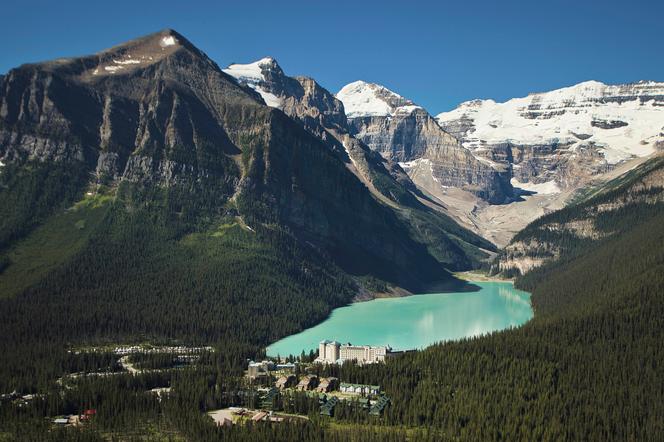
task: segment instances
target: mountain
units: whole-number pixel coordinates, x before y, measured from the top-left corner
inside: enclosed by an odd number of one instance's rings
[[[88,56],[24,65],[9,71],[0,84],[0,276],[2,352],[19,365],[24,357],[50,365],[64,355],[49,355],[45,348],[64,350],[64,342],[153,338],[227,343],[238,354],[257,354],[264,345],[322,320],[334,308],[361,296],[393,290],[419,292],[441,284],[457,284],[446,269],[475,267],[493,246],[427,205],[403,173],[392,175],[390,165],[343,131],[345,115],[318,113],[326,105],[342,109],[340,102],[312,82],[300,81],[292,94],[292,117],[266,104],[260,93],[221,70],[213,61],[176,31],[164,30]]]
[[[471,266],[478,266],[487,255],[478,249],[495,250],[492,244],[458,225],[448,214],[447,209],[420,191],[396,162],[381,156],[351,134],[351,129],[342,103],[313,79],[306,77],[288,77],[274,58],[267,57],[249,64],[232,64],[223,71],[234,77],[241,85],[245,85],[259,93],[270,106],[280,109],[295,120],[300,122],[309,132],[325,143],[328,147],[367,188],[372,195],[391,209],[402,222],[409,227],[411,236],[428,247],[431,253],[448,268],[456,269]]]
[[[552,261],[568,259],[582,252],[596,243],[610,241],[637,225],[662,215],[662,206],[664,206],[664,156],[659,155],[596,189],[590,189],[578,196],[577,200],[560,210],[539,218],[517,234],[499,255],[493,266],[493,270],[510,276],[525,274]]]
[[[453,212],[455,218],[500,246],[506,245],[515,234],[536,218],[564,207],[577,191],[587,186],[599,186],[643,162],[662,148],[664,120],[662,112],[662,83],[644,81],[637,83],[611,86],[592,81],[545,93],[537,93],[499,103],[489,100],[475,100],[464,103],[455,109],[438,115],[437,120],[440,126],[461,141],[462,145],[479,158],[483,158],[510,170],[510,182],[514,189],[514,199],[502,205],[487,204],[470,193],[455,189],[447,189],[434,195]]]
[[[544,183],[564,189],[578,186],[594,175],[612,169],[617,163],[636,157],[645,157],[664,147],[664,83],[645,81],[633,84],[607,85],[593,80],[573,86],[498,103],[491,100],[475,100],[464,103],[452,111],[439,114],[436,118],[441,126],[461,140],[462,144],[476,155],[506,165],[512,165],[514,185],[518,187]]]
[[[435,120],[421,107],[380,85],[358,81],[344,86],[336,95],[343,103],[348,116],[351,133],[373,150],[394,161],[398,161],[414,182],[434,195],[443,187],[452,187],[464,189],[492,203],[503,203],[511,198],[512,190],[509,180],[509,169],[482,157],[477,158],[451,135],[442,129]]]
[[[359,382],[367,375],[379,384],[388,386],[393,406],[389,423],[437,430],[451,439],[470,440],[647,440],[654,434],[660,434],[664,413],[662,384],[664,375],[659,363],[664,359],[664,175],[664,162],[661,157],[649,160],[620,179],[594,190],[575,205],[553,212],[525,229],[515,240],[528,244],[533,241],[558,247],[555,256],[547,255],[548,246],[541,250],[540,257],[547,256],[546,262],[516,278],[515,286],[530,292],[535,317],[525,325],[474,339],[442,343],[406,355],[387,364],[355,371],[352,377]]]
[[[313,79],[306,77],[287,77],[274,58],[268,57],[249,64],[232,64],[223,71],[234,77],[241,84],[245,84],[260,94],[268,105],[282,110],[288,115],[302,123],[306,129],[327,144],[330,149],[335,152],[356,176],[365,183],[374,196],[389,204],[395,204],[412,201],[411,191],[416,190],[414,185],[397,164],[381,157],[351,135],[343,104]]]

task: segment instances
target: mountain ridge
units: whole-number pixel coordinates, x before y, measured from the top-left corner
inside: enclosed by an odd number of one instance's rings
[[[27,212],[6,218],[4,246],[11,244],[57,210],[73,203],[84,193],[111,192],[126,210],[156,210],[182,234],[204,228],[231,216],[250,228],[274,224],[296,233],[295,238],[304,248],[312,246],[353,274],[379,273],[378,277],[418,291],[434,279],[449,280],[450,276],[422,242],[423,237],[404,217],[375,200],[340,155],[328,146],[341,144],[322,141],[314,119],[303,118],[304,125],[267,105],[252,88],[241,85],[177,32],[166,30],[84,57],[22,66],[11,71],[0,84],[0,157],[7,166],[2,173],[7,179],[52,180],[55,169],[77,171],[78,176],[49,197],[40,213]],[[482,254],[476,246],[456,239],[464,235],[489,249],[492,245],[462,229],[449,219],[437,220],[441,244],[431,250],[451,268],[471,266]],[[409,194],[369,152],[364,152],[393,189]],[[26,201],[37,201],[37,193],[30,194]],[[455,234],[448,237],[444,229],[450,229]],[[17,198],[10,190],[6,197]]]
[[[273,58],[266,57],[252,63],[230,65],[225,71],[236,78],[240,84],[246,84],[263,96],[268,96],[272,106],[282,110],[293,119],[300,121],[309,132],[323,141],[367,187],[376,198],[390,207],[409,225],[414,227],[411,231],[420,241],[428,245],[436,256],[453,266],[458,265],[447,261],[445,249],[460,247],[466,250],[469,244],[492,250],[493,246],[483,240],[478,240],[463,229],[457,228],[445,212],[445,208],[421,193],[396,163],[382,157],[352,135],[343,104],[313,79],[304,76],[288,77]],[[435,225],[437,229],[432,229],[426,224]]]
[[[485,158],[478,158],[460,144],[457,139],[445,131],[427,111],[413,102],[382,86],[361,81],[357,81],[342,88],[337,95],[349,110],[349,121],[353,135],[386,158],[397,161],[419,187],[435,195],[436,191],[446,186],[464,189],[492,203],[503,203],[512,199],[512,191],[508,176],[510,171]]]

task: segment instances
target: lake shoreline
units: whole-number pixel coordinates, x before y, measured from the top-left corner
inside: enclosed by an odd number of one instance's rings
[[[506,278],[495,275],[496,276],[491,276],[481,272],[472,270],[470,271],[456,272],[452,274],[457,278],[469,282],[506,282],[514,284],[514,278]]]
[[[357,345],[368,345],[375,346],[388,345],[397,350],[425,348],[439,342],[463,339],[522,325],[534,316],[529,293],[516,289],[510,280],[476,282],[467,285],[470,291],[443,292],[386,298],[375,298],[368,302],[357,302],[334,309],[323,322],[273,343],[265,349],[270,356],[306,353],[317,348],[320,341],[328,339],[340,342],[352,342]]]
[[[508,279],[496,276],[490,276],[480,272],[471,270],[467,271],[451,273],[452,279],[435,283],[431,285],[420,293],[414,293],[408,290],[398,286],[388,286],[387,290],[378,292],[369,290],[360,285],[360,289],[348,305],[357,303],[366,302],[376,299],[381,299],[398,298],[431,294],[451,293],[459,291],[472,292],[476,290],[468,290],[464,289],[465,283],[492,282],[505,282],[514,283],[514,279]]]

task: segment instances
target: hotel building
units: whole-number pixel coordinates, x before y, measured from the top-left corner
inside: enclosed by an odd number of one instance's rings
[[[392,350],[389,346],[357,346],[350,344],[341,344],[336,341],[331,341],[325,340],[320,342],[319,347],[319,356],[316,361],[324,363],[342,363],[347,360],[355,360],[359,364],[383,362]]]

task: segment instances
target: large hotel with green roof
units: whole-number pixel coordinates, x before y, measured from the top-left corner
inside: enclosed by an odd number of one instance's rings
[[[329,363],[341,363],[347,360],[354,360],[361,364],[379,362],[384,361],[391,351],[390,346],[369,346],[367,345],[357,346],[350,344],[341,344],[336,341],[324,340],[319,343],[319,356],[317,359],[318,362]]]

